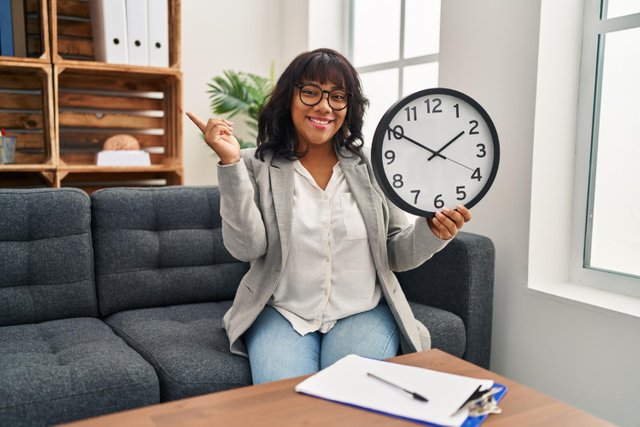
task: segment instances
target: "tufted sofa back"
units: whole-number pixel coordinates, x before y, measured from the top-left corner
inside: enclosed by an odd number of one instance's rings
[[[0,326],[33,323],[72,317],[98,317],[93,271],[89,196],[77,189],[66,188],[62,189],[0,189]]]
[[[115,188],[96,191],[91,197],[96,279],[100,313],[105,316],[115,312],[131,309],[233,299],[237,287],[249,264],[239,262],[230,255],[223,244],[222,239],[218,189],[214,187],[163,187],[159,188]]]

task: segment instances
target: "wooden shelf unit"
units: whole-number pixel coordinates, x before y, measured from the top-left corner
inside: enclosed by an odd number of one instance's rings
[[[28,27],[35,33],[32,22],[39,23],[43,49],[38,58],[0,57],[0,127],[6,128],[9,134],[18,136],[15,165],[0,165],[0,186],[73,186],[92,190],[117,185],[179,185],[183,183],[182,137],[182,74],[180,70],[180,0],[168,0],[169,14],[169,67],[153,67],[103,63],[94,60],[89,4],[86,0],[26,0],[30,18],[37,10],[41,19],[29,18]],[[150,154],[152,166],[144,167],[100,167],[95,164],[96,155],[108,137],[118,134],[132,134]]]
[[[0,63],[0,127],[5,128],[11,136],[16,136],[16,152],[14,164],[0,164],[0,172],[7,170],[18,171],[49,170],[54,166],[57,155],[55,140],[54,111],[54,100],[52,72],[52,65],[37,64],[33,62],[19,61],[13,62],[1,56]]]

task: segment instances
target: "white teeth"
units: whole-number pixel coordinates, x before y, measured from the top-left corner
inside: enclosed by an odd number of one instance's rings
[[[321,125],[326,125],[330,123],[330,120],[321,120],[309,117],[310,120],[314,123]]]

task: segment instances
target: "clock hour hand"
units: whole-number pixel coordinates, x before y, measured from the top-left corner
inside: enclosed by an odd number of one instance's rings
[[[405,139],[414,144],[432,153],[432,157],[434,156],[438,156],[446,160],[447,158],[444,156],[435,151],[428,147],[410,138],[403,134],[400,134],[400,138],[401,138]],[[393,133],[395,137],[397,135],[399,135],[390,127],[388,127],[389,131]]]
[[[465,132],[466,131],[462,131],[458,134],[452,139],[444,145],[438,150],[434,153],[428,158],[428,161],[430,161],[435,157],[438,155],[450,145],[462,136]]]

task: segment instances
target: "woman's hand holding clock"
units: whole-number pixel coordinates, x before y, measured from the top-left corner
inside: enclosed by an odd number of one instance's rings
[[[437,212],[433,217],[427,219],[427,221],[431,230],[435,236],[442,240],[449,240],[456,236],[459,231],[461,230],[465,223],[470,221],[472,217],[471,212],[465,207],[459,204],[454,211],[445,207],[441,212]]]

